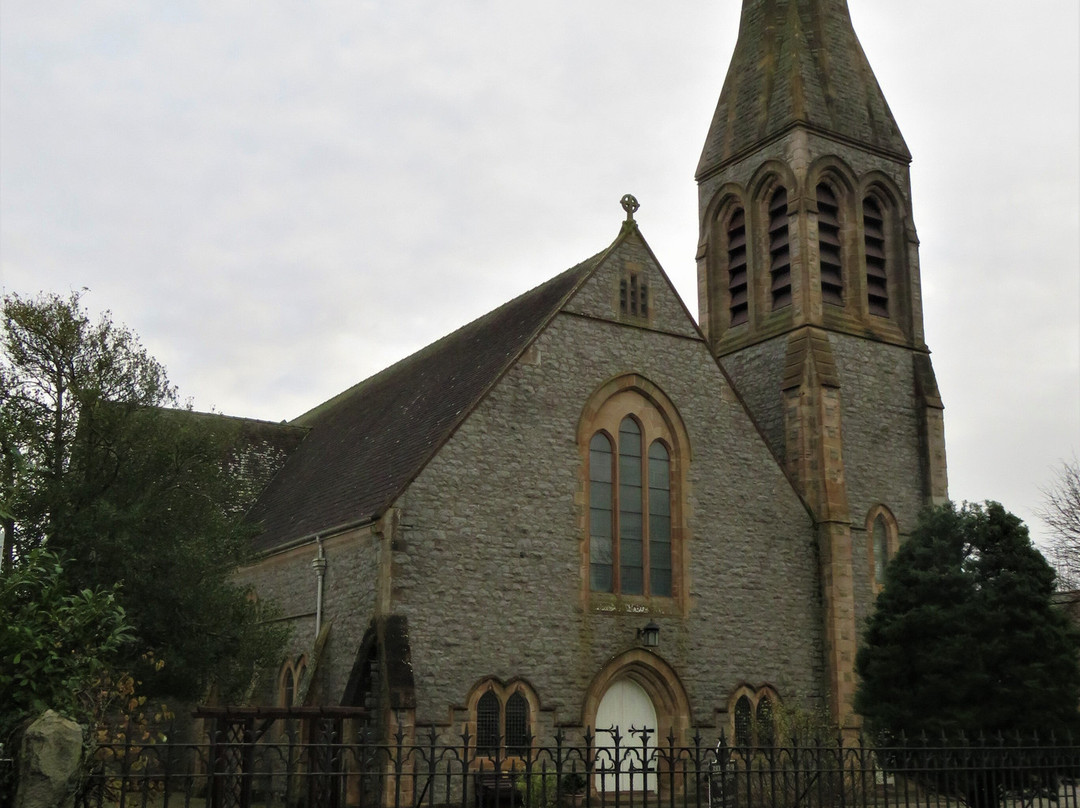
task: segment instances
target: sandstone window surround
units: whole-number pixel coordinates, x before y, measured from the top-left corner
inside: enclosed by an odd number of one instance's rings
[[[866,523],[868,566],[871,585],[874,592],[880,591],[884,584],[886,566],[898,550],[899,538],[897,522],[889,509],[884,504],[877,504],[868,512]]]
[[[530,753],[532,729],[535,725],[538,706],[538,700],[532,688],[523,681],[517,680],[505,685],[495,678],[482,680],[473,690],[468,698],[469,716],[466,730],[473,738],[478,754],[492,758],[525,757]]]
[[[682,599],[685,535],[683,520],[688,444],[682,423],[667,397],[656,386],[633,374],[608,383],[590,399],[579,429],[583,464],[584,516],[583,580],[588,605],[597,611],[649,610],[665,613],[677,613]]]
[[[764,747],[773,746],[776,741],[776,728],[775,723],[776,711],[781,702],[777,693],[772,687],[765,685],[755,688],[743,684],[733,692],[729,700],[730,732],[733,745],[741,747]]]
[[[279,673],[278,682],[278,702],[281,707],[288,707],[297,706],[297,695],[307,667],[306,655],[301,655],[294,660],[286,659]]]

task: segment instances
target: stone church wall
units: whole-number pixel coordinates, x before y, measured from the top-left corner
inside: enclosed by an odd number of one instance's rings
[[[580,724],[586,689],[610,658],[637,645],[636,630],[653,618],[662,626],[659,653],[677,672],[688,695],[695,725],[713,725],[736,685],[772,685],[790,703],[819,705],[822,698],[820,616],[815,539],[807,512],[723,382],[714,360],[701,340],[587,317],[560,314],[426,467],[401,500],[404,552],[395,559],[394,610],[408,617],[417,700],[416,723],[440,722],[450,734],[460,731],[470,689],[484,677],[525,678],[539,696],[543,725]],[[659,615],[643,611],[600,613],[589,610],[584,592],[583,513],[577,433],[585,402],[602,383],[631,371],[649,379],[669,396],[685,423],[691,445],[688,502],[689,595],[685,614]],[[580,294],[605,296],[612,280],[601,271]]]
[[[897,520],[901,542],[910,531],[925,503],[911,350],[905,348],[837,334],[829,334],[830,341],[842,387],[845,475],[851,511],[856,590],[857,617],[860,627],[873,600],[864,521],[870,509],[880,503],[888,507]]]
[[[781,336],[765,342],[750,346],[736,353],[721,358],[721,364],[730,376],[765,437],[780,460],[785,461],[786,450],[783,396],[781,390],[787,347],[787,336]]]
[[[313,684],[315,703],[337,704],[348,679],[358,647],[374,611],[378,548],[369,528],[362,528],[325,540],[323,546],[327,562],[324,585],[323,620],[332,624]],[[311,563],[317,554],[317,544],[313,542],[267,557],[257,564],[241,570],[236,581],[241,586],[257,583],[259,593],[266,593],[291,631],[287,653],[290,659],[311,653],[315,640],[317,580]]]

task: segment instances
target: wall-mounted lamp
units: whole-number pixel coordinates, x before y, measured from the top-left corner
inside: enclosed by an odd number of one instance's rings
[[[654,648],[658,646],[659,640],[660,626],[654,621],[650,620],[644,627],[637,630],[637,637],[645,647]]]

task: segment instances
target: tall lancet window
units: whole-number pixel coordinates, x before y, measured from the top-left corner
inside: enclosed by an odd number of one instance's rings
[[[679,526],[682,512],[679,497],[679,479],[685,458],[680,457],[679,445],[685,445],[681,427],[675,427],[677,415],[655,399],[649,400],[636,390],[626,389],[610,397],[591,417],[581,436],[589,435],[587,447],[588,557],[588,591],[646,598],[674,598],[679,594],[683,534]]]
[[[899,541],[897,523],[890,511],[882,504],[871,509],[867,517],[866,527],[868,544],[867,548],[869,565],[870,580],[874,591],[879,591],[884,584],[887,565],[897,552]]]
[[[884,218],[879,204],[870,196],[863,201],[863,220],[866,263],[866,284],[868,309],[871,314],[883,317],[889,317],[887,261]]]
[[[730,322],[731,327],[748,321],[748,287],[745,214],[741,207],[737,207],[731,213],[727,221],[726,234],[726,251],[728,278]]]
[[[642,551],[643,538],[642,443],[641,431],[635,419],[627,417],[620,423],[619,438],[619,483],[618,490],[620,591],[626,594],[644,594],[644,559]]]
[[[649,440],[648,451],[643,451],[648,438],[635,418],[623,417],[619,425],[617,451],[613,457],[612,441],[602,432],[597,432],[590,441],[589,460],[590,504],[590,589],[595,592],[619,592],[623,594],[670,597],[673,593],[671,473],[671,457],[668,449],[659,439]]]
[[[871,537],[873,553],[874,581],[879,586],[884,584],[885,578],[885,568],[889,560],[888,536],[885,521],[881,515],[874,520]]]
[[[842,253],[840,235],[839,205],[832,189],[826,183],[819,183],[816,190],[818,213],[818,237],[821,293],[823,302],[841,307],[844,303],[843,287]]]
[[[590,587],[593,592],[612,592],[614,587],[613,564],[613,455],[611,441],[605,434],[598,432],[591,438],[589,452],[590,496]]]
[[[657,440],[650,445],[647,463],[648,477],[649,535],[649,567],[650,571],[649,590],[652,595],[672,596],[671,495],[671,468],[669,452],[661,442]]]
[[[768,211],[769,225],[769,241],[771,292],[772,309],[776,310],[790,304],[792,300],[791,279],[791,264],[788,223],[788,206],[786,188],[780,187],[771,198]]]

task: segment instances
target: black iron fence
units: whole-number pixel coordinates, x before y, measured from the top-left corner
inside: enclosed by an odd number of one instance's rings
[[[80,797],[80,805],[155,808],[356,808],[458,806],[468,808],[762,808],[935,808],[962,804],[976,808],[1079,807],[1080,747],[1067,743],[1000,737],[956,744],[922,741],[875,749],[861,743],[796,743],[765,747],[737,747],[696,737],[687,745],[655,740],[650,732],[599,731],[572,745],[560,734],[550,746],[531,745],[528,754],[504,757],[498,749],[478,751],[468,735],[453,744],[440,743],[433,732],[422,741],[407,743],[403,734],[385,744],[356,741],[357,730],[347,718],[327,716],[264,722],[249,718],[220,723],[207,741],[199,743],[123,744],[99,747]]]

